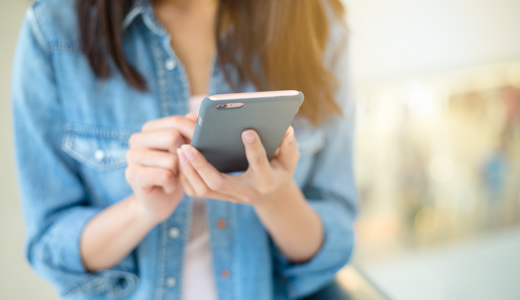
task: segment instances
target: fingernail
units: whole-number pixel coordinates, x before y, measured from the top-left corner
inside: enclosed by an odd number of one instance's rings
[[[294,128],[291,126],[289,130],[288,139],[289,142],[292,142],[294,139]]]
[[[246,131],[242,134],[244,134],[244,138],[247,143],[253,143],[255,140],[255,136],[253,132],[251,131]]]
[[[177,151],[178,156],[181,163],[181,164],[185,164],[187,163],[187,159],[186,156],[181,148],[178,148]]]
[[[183,151],[187,157],[187,159],[191,161],[192,160],[193,160],[195,155],[194,154],[193,152],[188,145],[182,145],[181,147]]]

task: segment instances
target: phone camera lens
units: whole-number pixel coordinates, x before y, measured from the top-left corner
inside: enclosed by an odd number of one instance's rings
[[[224,104],[222,104],[217,107],[221,109],[223,108],[226,108],[226,105]]]

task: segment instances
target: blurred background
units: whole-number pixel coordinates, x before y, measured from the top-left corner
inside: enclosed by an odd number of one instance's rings
[[[351,58],[357,104],[356,129],[356,169],[361,209],[357,226],[357,243],[352,266],[340,272],[338,279],[358,299],[520,299],[520,0],[345,0],[351,32]],[[23,256],[24,230],[14,171],[10,108],[10,82],[11,64],[18,30],[29,1],[0,0],[0,167],[0,271],[0,299],[58,299],[53,289],[31,272]]]

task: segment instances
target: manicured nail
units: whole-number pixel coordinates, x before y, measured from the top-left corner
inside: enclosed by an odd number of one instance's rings
[[[177,151],[178,156],[181,163],[181,164],[185,164],[187,163],[187,159],[186,156],[181,148],[178,148]]]
[[[291,126],[289,129],[289,133],[287,138],[289,142],[292,142],[294,139],[294,128]]]
[[[195,156],[194,153],[190,147],[191,146],[186,145],[182,145],[181,147],[183,151],[187,157],[188,160],[193,160]]]
[[[255,136],[253,132],[251,131],[244,131],[243,136],[244,134],[244,138],[247,143],[253,143],[255,140]]]

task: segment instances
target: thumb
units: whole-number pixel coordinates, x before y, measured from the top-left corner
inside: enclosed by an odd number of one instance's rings
[[[294,134],[294,129],[291,125],[286,133],[286,134],[279,148],[279,152],[276,160],[281,164],[283,168],[292,173],[295,169],[299,158],[299,151],[296,144],[296,140]]]
[[[186,118],[194,122],[198,121],[197,120],[197,115],[193,113],[189,113],[185,115]]]

